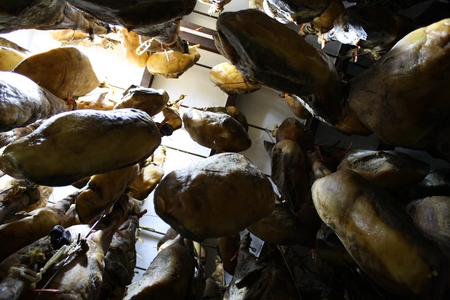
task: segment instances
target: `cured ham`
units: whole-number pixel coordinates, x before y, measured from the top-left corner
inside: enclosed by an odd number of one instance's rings
[[[45,122],[32,133],[10,144],[3,149],[0,165],[0,169],[14,177],[25,178],[42,185],[57,186],[67,185],[86,176],[107,172],[131,165],[150,156],[161,143],[161,134],[157,125],[146,112],[134,109],[119,109],[108,111],[84,110],[74,111],[56,115]],[[71,159],[67,159],[66,153],[71,153]],[[105,149],[112,149],[114,150],[105,152]]]

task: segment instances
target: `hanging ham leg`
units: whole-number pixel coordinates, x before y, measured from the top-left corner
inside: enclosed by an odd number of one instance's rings
[[[165,243],[166,247],[162,247],[158,254],[149,266],[147,270],[141,278],[128,286],[127,291],[123,300],[154,299],[164,300],[167,299],[185,299],[188,291],[189,284],[194,275],[194,259],[192,253],[184,246],[184,238],[179,236],[174,240],[170,240]]]
[[[125,221],[114,235],[108,251],[105,257],[105,265],[104,280],[100,294],[96,300],[102,300],[123,299],[125,287],[131,283],[134,276],[134,269],[136,265],[137,252],[136,249],[136,231],[138,230],[139,222],[139,215],[131,215],[129,219]],[[132,201],[136,203],[136,207],[140,208],[139,201]],[[130,203],[132,202],[130,198]]]

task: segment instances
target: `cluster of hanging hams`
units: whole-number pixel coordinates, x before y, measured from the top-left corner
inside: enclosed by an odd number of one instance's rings
[[[293,110],[300,105],[307,109],[312,116],[324,123],[346,134],[366,135],[375,134],[385,144],[429,151],[433,155],[449,160],[446,134],[450,112],[446,104],[448,92],[445,84],[448,80],[449,56],[448,43],[450,35],[450,19],[444,19],[413,30],[396,42],[388,52],[370,66],[367,70],[348,80],[343,81],[338,71],[325,53],[306,42],[304,38],[289,27],[257,9],[250,9],[233,12],[223,12],[217,20],[217,32],[214,38],[218,51],[231,62],[248,82],[267,86],[281,92],[290,102]],[[336,22],[347,22],[351,17],[338,17],[327,34],[337,37],[341,31],[354,38],[352,27],[348,24],[340,26]],[[372,9],[378,10],[385,8],[366,4],[356,4],[345,9],[345,13],[355,12],[368,6]],[[275,1],[281,7],[293,7],[282,3],[296,3],[288,1]],[[363,43],[370,44],[369,39],[363,41],[362,37],[358,37],[356,45]],[[372,12],[364,12],[361,16],[372,16]],[[298,14],[291,13],[291,18],[301,18]],[[380,32],[376,31],[375,36],[380,36]],[[379,25],[389,23],[380,21]],[[366,17],[367,22],[374,21]]]
[[[50,0],[27,0],[16,3],[12,1],[6,1],[0,5],[0,34],[21,29],[35,29],[49,31],[53,38],[59,41],[64,45],[92,45],[113,48],[120,44],[128,61],[139,67],[147,67],[150,73],[171,78],[177,78],[193,65],[200,57],[199,53],[195,50],[196,46],[191,46],[179,37],[179,22],[182,17],[192,12],[197,0],[171,0],[163,2],[142,0],[136,1],[122,1],[119,5],[113,1],[96,1]]]
[[[448,166],[441,169],[431,170],[429,164],[403,153],[391,150],[381,151],[314,146],[308,129],[295,119],[286,119],[280,127],[281,132],[276,135],[276,143],[265,143],[271,158],[271,178],[281,196],[273,213],[248,227],[249,231],[269,244],[289,246],[298,245],[313,249],[315,265],[325,287],[321,292],[327,292],[332,299],[367,299],[368,295],[380,294],[383,299],[446,299],[448,295],[448,220],[444,221],[449,214]],[[245,282],[234,293],[251,293],[251,287]],[[255,281],[256,274],[251,274],[255,288],[263,281],[264,275]],[[298,299],[295,294],[285,299]],[[297,290],[302,294],[302,286],[298,285]],[[237,280],[249,275],[240,274]],[[356,276],[350,274],[356,271],[360,273]],[[316,300],[326,296],[322,294]],[[260,263],[264,263],[264,255]],[[226,291],[231,292],[232,286]]]
[[[60,299],[81,298],[94,299],[102,294],[108,299],[115,295],[122,295],[134,276],[136,229],[141,214],[137,200],[144,201],[165,175],[162,168],[163,158],[158,164],[154,153],[160,145],[162,136],[170,134],[183,126],[183,118],[186,127],[194,127],[188,133],[195,137],[201,132],[212,137],[205,145],[221,151],[241,151],[251,146],[246,118],[235,107],[220,107],[186,110],[182,119],[177,101],[169,101],[169,95],[163,90],[131,86],[119,100],[112,98],[105,101],[111,92],[95,97],[86,95],[100,85],[87,56],[75,46],[65,46],[41,53],[29,55],[10,70],[1,71],[2,81],[2,121],[1,178],[7,182],[0,192],[4,197],[2,235],[4,241],[10,244],[2,250],[3,269],[0,286],[5,292],[1,299],[26,299],[43,298]],[[212,192],[209,200],[224,224],[230,215],[235,214],[235,206],[240,205],[243,211],[252,200],[257,208],[239,222],[224,228],[224,232],[209,232],[208,225],[203,227],[205,232],[196,231],[196,223],[190,229],[200,238],[237,232],[271,212],[275,203],[275,194],[269,180],[243,156],[235,153],[229,153],[223,158],[217,158],[221,165],[217,169],[218,181],[228,182],[229,187],[220,186]],[[77,191],[52,205],[46,205],[53,186],[73,185]],[[203,174],[217,163],[205,161],[205,168],[198,167],[199,182],[204,185],[191,190],[193,196],[210,185],[202,179],[214,177]],[[168,215],[173,195],[165,202],[165,192],[159,194],[163,206],[159,210]],[[189,112],[207,113],[189,122]],[[230,190],[232,194],[225,194],[216,204],[214,195]],[[163,121],[159,124],[152,119],[162,113]],[[207,204],[199,215],[210,214]],[[181,211],[181,225],[189,214]],[[221,210],[227,206],[231,210],[224,215]],[[179,184],[189,186],[189,182],[181,180]],[[229,198],[234,199],[235,205],[228,203]]]
[[[221,153],[168,174],[155,189],[154,202],[156,211],[171,227],[159,244],[159,252],[142,277],[128,286],[124,299],[169,299],[173,297],[191,299],[336,299],[366,299],[378,294],[384,299],[446,299],[448,295],[448,224],[449,202],[448,167],[440,170],[431,170],[429,165],[406,154],[394,151],[374,151],[328,147],[314,147],[309,131],[294,119],[286,119],[274,145],[267,146],[272,166],[271,177],[281,195],[279,201],[251,164],[239,154]],[[206,249],[201,246],[206,238],[215,239],[217,244],[216,270],[205,280],[203,263]],[[296,244],[314,250],[315,272],[308,267],[295,249]],[[264,241],[264,246],[258,257],[251,252],[251,233]],[[230,206],[240,211],[239,217],[231,217]],[[233,276],[231,282],[224,283],[224,271]],[[249,232],[243,235],[239,229],[246,226]],[[305,176],[313,182],[312,186],[302,180]]]
[[[169,78],[177,78],[190,68],[199,60],[200,56],[196,49],[197,46],[191,46],[184,40],[179,37],[180,25],[178,20],[165,30],[163,34],[159,36],[149,38],[138,34],[125,28],[120,29],[120,33],[122,38],[122,46],[126,59],[131,63],[139,67],[146,67],[149,72],[154,75],[160,75]]]
[[[50,31],[51,36],[63,45],[71,45],[94,46],[101,43],[104,48],[114,48],[117,44],[122,48],[124,56],[129,63],[140,68],[146,68],[152,75],[160,75],[169,78],[178,78],[199,60],[200,55],[196,49],[198,46],[189,44],[179,36],[180,28],[180,19],[169,24],[162,30],[161,35],[149,37],[137,34],[135,31],[119,26],[114,26],[111,33],[105,37],[99,38],[92,37],[85,33],[74,30],[54,30]],[[95,41],[100,39],[100,42]]]
[[[81,224],[73,210],[73,202],[76,198],[75,194],[61,200],[47,208],[49,216],[51,212],[56,216],[52,219],[46,220],[43,214],[40,219],[30,216],[25,216],[22,223],[9,223],[1,225],[4,237],[11,239],[11,248],[0,265],[2,280],[0,284],[2,291],[1,299],[97,299],[98,295],[106,299],[110,299],[116,295],[120,295],[133,278],[136,259],[135,241],[140,213],[140,204],[135,200],[131,200],[126,196],[121,196],[107,215],[95,224]],[[28,223],[29,235],[34,235],[34,241],[30,242],[31,237],[19,232]],[[20,247],[12,236],[18,237],[22,241],[29,240],[25,246]],[[37,232],[41,224],[46,225],[47,231],[39,236]],[[7,230],[8,225],[17,228]]]

